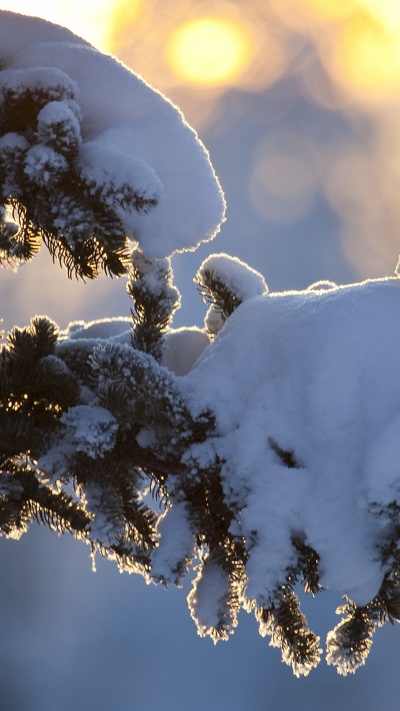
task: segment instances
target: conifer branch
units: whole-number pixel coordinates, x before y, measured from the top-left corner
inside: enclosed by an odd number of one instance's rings
[[[282,661],[291,666],[295,676],[306,675],[319,663],[322,651],[319,645],[319,638],[306,627],[306,618],[301,612],[297,596],[291,587],[283,586],[276,594],[276,598],[273,604],[268,608],[256,609],[256,618],[259,623],[259,631],[261,636],[270,635],[270,646],[281,648]]]
[[[0,86],[0,205],[1,215],[0,246],[0,264],[12,266],[32,259],[39,251],[43,242],[47,246],[53,259],[66,267],[69,277],[74,273],[81,278],[96,278],[102,271],[111,276],[119,276],[128,272],[130,261],[130,249],[126,230],[120,216],[120,209],[144,214],[157,206],[157,196],[134,188],[127,182],[116,185],[105,175],[103,184],[94,178],[82,152],[81,115],[76,86],[62,71],[51,68],[42,71],[36,69],[3,69]],[[18,225],[18,230],[3,221],[5,208],[10,208]]]
[[[317,388],[318,382],[337,378],[337,367],[321,379],[321,367],[297,371],[298,363],[280,330],[266,328],[276,317],[286,316],[282,328],[296,333],[296,319],[307,325],[303,362],[316,361],[318,348],[307,345],[331,312],[319,308],[315,295],[324,290],[319,283],[300,298],[291,292],[286,311],[283,298],[272,298],[262,275],[238,259],[222,254],[211,255],[202,264],[194,280],[208,308],[204,329],[181,329],[189,342],[195,330],[207,348],[187,378],[163,367],[167,337],[173,336],[172,319],[181,302],[169,258],[151,257],[141,249],[146,244],[151,254],[171,254],[212,236],[223,218],[223,198],[203,148],[167,104],[163,114],[158,93],[148,112],[161,110],[157,129],[171,120],[166,138],[182,133],[182,146],[191,145],[197,166],[181,174],[166,170],[161,180],[171,180],[172,203],[157,221],[150,221],[163,187],[155,169],[138,156],[125,157],[122,147],[138,128],[139,107],[125,134],[118,120],[94,136],[83,115],[77,83],[57,67],[0,67],[0,265],[13,268],[36,257],[43,244],[70,277],[128,276],[127,292],[132,300],[130,341],[125,334],[88,338],[62,333],[51,319],[37,315],[26,328],[12,328],[0,348],[0,534],[18,539],[35,520],[57,533],[67,532],[90,546],[91,552],[116,562],[121,571],[138,572],[149,582],[178,585],[194,566],[197,573],[187,603],[200,635],[226,641],[237,626],[239,610],[254,611],[261,636],[268,636],[296,676],[308,674],[320,661],[319,639],[309,628],[294,587],[299,583],[313,596],[322,591],[330,547],[318,537],[318,527],[324,528],[323,514],[305,522],[314,513],[306,501],[322,460],[308,464],[314,452],[299,440],[300,421],[319,402],[308,423],[307,437],[315,445],[314,427],[333,391]],[[368,575],[380,575],[377,595],[362,607],[346,597],[338,612],[345,617],[327,636],[327,661],[343,676],[365,664],[376,628],[400,620],[400,511],[397,467],[362,512],[355,500],[353,511],[364,515],[376,534],[376,545],[355,542],[356,550],[368,548]],[[154,245],[166,214],[183,209],[186,219],[168,222],[168,228],[196,233],[196,238],[163,234],[169,245]],[[395,398],[388,407],[394,421],[382,420],[383,439],[399,429]],[[254,364],[249,356],[252,346],[263,348],[247,383],[233,383]],[[210,219],[203,217],[202,189],[210,198]],[[291,487],[302,496],[287,503],[284,496]],[[369,457],[377,459],[384,445],[380,439]],[[150,156],[155,153],[153,133],[145,142]],[[195,195],[187,209],[186,178]],[[364,459],[354,463],[358,483]],[[148,495],[152,489],[160,498],[158,507]],[[267,305],[260,319],[251,316],[261,306]],[[385,279],[385,310],[391,298]],[[330,500],[321,497],[333,520]],[[355,347],[350,338],[345,358]],[[254,341],[248,323],[258,329]],[[321,449],[329,439],[323,430]],[[345,385],[348,392],[356,367]],[[236,352],[240,340],[247,346]],[[337,429],[342,434],[348,420]]]
[[[163,338],[172,321],[174,313],[180,306],[180,293],[172,283],[172,271],[169,259],[152,259],[143,254],[140,250],[135,250],[132,255],[132,268],[127,287],[128,293],[134,303],[134,308],[131,312],[132,316],[132,341],[133,347],[151,355],[158,361],[162,359],[163,349]]]

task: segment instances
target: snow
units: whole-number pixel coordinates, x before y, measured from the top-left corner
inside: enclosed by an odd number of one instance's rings
[[[1,19],[0,24],[0,64],[4,65],[8,65],[12,58],[30,44],[53,42],[69,42],[89,46],[85,40],[76,36],[69,30],[65,28],[35,17],[21,15],[8,11],[3,10],[0,15]]]
[[[165,347],[162,364],[177,375],[185,375],[190,371],[210,341],[206,332],[196,327],[183,328],[173,329],[165,336]]]
[[[68,31],[41,20],[33,21],[15,13],[0,11],[0,81],[16,94],[36,85],[55,86],[53,100],[60,100],[59,86],[66,90],[70,101],[78,97],[82,120],[81,130],[83,142],[81,149],[86,172],[96,184],[104,179],[118,190],[122,180],[140,195],[156,197],[159,201],[156,208],[149,211],[139,211],[119,205],[118,213],[129,236],[138,241],[144,252],[154,257],[164,257],[178,251],[195,249],[200,243],[214,238],[224,217],[225,205],[223,195],[206,150],[177,107],[113,57],[101,53]]]
[[[70,408],[61,416],[60,421],[66,428],[69,435],[69,439],[77,451],[86,453],[90,458],[102,457],[108,451],[113,449],[118,428],[117,421],[109,411],[99,406],[80,405]]]
[[[189,372],[203,351],[209,344],[210,340],[206,332],[197,327],[184,327],[177,329],[170,329],[165,336],[162,365],[177,375],[184,375]],[[112,342],[130,345],[131,341],[131,319],[123,317],[105,318],[86,323],[81,321],[71,323],[60,337],[72,347],[75,341],[86,341],[90,340],[97,345],[101,342]]]
[[[106,546],[116,545],[119,539],[123,534],[123,525],[121,521],[116,522],[112,511],[112,507],[107,507],[107,495],[103,487],[90,482],[85,487],[84,497],[87,511],[91,517],[90,528],[92,538]],[[94,572],[96,569],[95,559],[93,554],[92,561],[92,565]]]
[[[49,92],[52,101],[67,100],[73,101],[78,93],[78,86],[70,77],[58,68],[51,66],[45,68],[40,66],[37,67],[28,65],[25,69],[2,69],[0,76],[1,99],[1,103],[4,104],[8,101],[16,100],[28,92],[41,91]]]
[[[53,101],[48,103],[42,108],[37,117],[37,133],[39,142],[44,145],[56,143],[59,150],[64,149],[67,153],[71,148],[76,150],[81,142],[80,123],[76,114],[67,105],[64,101]]]
[[[219,565],[212,561],[207,560],[204,567],[199,566],[199,575],[187,599],[192,618],[196,621],[199,636],[206,636],[210,629],[217,628],[221,618],[221,610],[223,610],[229,591],[229,578]],[[213,641],[218,642],[218,636]]]
[[[220,311],[212,304],[208,309],[206,315],[204,319],[204,327],[207,332],[213,336],[215,336],[222,327],[224,323],[221,311]]]
[[[398,405],[400,393],[400,331],[396,325],[400,308],[400,279],[394,277],[345,286],[319,283],[301,292],[264,293],[245,300],[227,320],[211,343],[206,331],[196,328],[171,329],[166,335],[163,365],[178,376],[176,381],[194,416],[208,409],[216,416],[216,436],[187,450],[184,459],[206,466],[218,458],[223,463],[222,476],[226,498],[239,504],[241,512],[231,529],[251,542],[251,552],[247,567],[246,599],[269,605],[279,580],[284,580],[288,566],[295,563],[292,537],[299,534],[321,557],[321,585],[347,596],[361,606],[368,603],[377,593],[384,575],[375,546],[386,520],[373,514],[397,499],[400,488],[397,465],[400,453],[400,418]],[[72,324],[64,335],[71,348],[82,340],[98,346],[113,342],[130,346],[130,319],[119,319]],[[180,533],[172,533],[174,517],[167,515],[165,550],[178,561]],[[140,446],[152,446],[152,432],[145,428],[138,437]],[[286,465],[280,453],[290,453],[291,466]],[[248,285],[244,271],[244,285],[236,285],[243,295]],[[215,605],[211,585],[209,603]],[[202,601],[208,587],[202,584]]]
[[[211,272],[232,291],[239,300],[241,302],[258,295],[268,292],[268,288],[263,276],[257,271],[253,269],[248,265],[237,258],[224,254],[213,254],[203,261],[196,278],[200,278],[202,272],[208,271]]]
[[[83,321],[78,321],[70,323],[65,331],[61,332],[61,338],[70,341],[76,340],[97,339],[108,339],[123,334],[124,336],[130,333],[130,329],[131,319],[126,317],[115,317],[113,318],[99,319],[86,323]]]
[[[127,214],[133,207],[136,194],[148,201],[159,201],[162,193],[162,185],[153,170],[142,160],[125,154],[117,150],[107,142],[99,138],[87,142],[82,146],[80,158],[82,164],[81,175],[92,188],[94,192],[100,189],[103,200],[111,206],[115,203],[119,206],[118,210],[120,218],[124,220]]]
[[[195,416],[208,407],[216,414],[218,437],[197,447],[195,456],[211,459],[217,455],[223,462],[223,482],[226,496],[240,503],[242,513],[235,526],[253,545],[247,568],[248,578],[247,597],[263,605],[272,597],[277,581],[284,580],[287,566],[293,563],[291,537],[300,531],[321,557],[321,583],[327,588],[347,595],[359,605],[366,604],[377,594],[383,574],[375,546],[381,523],[373,514],[374,506],[387,504],[396,498],[399,490],[398,472],[400,421],[399,413],[400,380],[400,331],[397,326],[400,307],[400,280],[394,277],[340,287],[314,288],[301,292],[273,293],[247,300],[230,316],[212,344],[205,349],[194,368],[180,381]],[[292,452],[294,467],[285,466],[279,451]]]
[[[0,168],[7,166],[6,180],[4,182],[3,189],[5,193],[13,194],[16,198],[19,196],[18,192],[17,181],[14,174],[18,171],[20,165],[25,159],[26,152],[29,148],[29,144],[23,136],[13,132],[9,132],[0,137]]]
[[[399,278],[387,278],[338,288],[333,282],[317,282],[303,292],[270,293],[262,276],[239,261],[226,255],[213,255],[201,265],[217,273],[243,303],[224,324],[213,309],[208,312],[207,327],[216,337],[212,343],[206,332],[192,327],[168,332],[163,364],[174,373],[195,417],[208,408],[216,415],[217,431],[213,440],[194,445],[186,455],[186,462],[213,463],[217,458],[224,463],[222,473],[225,496],[239,504],[240,513],[231,528],[251,543],[246,597],[262,605],[269,603],[293,560],[292,536],[301,534],[321,557],[321,584],[364,605],[377,593],[384,575],[375,545],[386,521],[373,514],[397,499],[400,487],[398,474],[400,419],[398,412],[400,382],[398,313],[400,305]],[[17,94],[34,85],[65,87],[69,103],[55,92],[53,101],[40,111],[38,133],[42,145],[30,147],[23,137],[10,133],[0,139],[0,155],[26,153],[25,171],[45,185],[47,167],[63,160],[47,143],[54,121],[66,119],[81,148],[82,174],[107,195],[117,196],[126,228],[152,257],[164,257],[176,250],[190,249],[215,234],[224,212],[224,201],[206,152],[177,109],[127,69],[61,28],[1,11],[0,16],[1,65],[17,68],[3,71],[3,85]],[[65,444],[96,458],[113,449],[118,425],[112,414],[92,402],[70,409],[61,420],[67,431]],[[184,556],[190,557],[194,537],[183,505],[179,504],[164,514],[159,525],[160,543],[154,554],[154,575],[174,583]],[[112,342],[125,345],[120,363],[129,375],[131,320],[122,318],[70,324],[62,345],[73,348],[82,342],[100,346]],[[218,622],[228,588],[227,576],[211,561],[204,576],[189,598],[192,612],[204,634]],[[147,215],[126,208],[128,187],[145,197],[158,199],[159,205]],[[115,535],[110,522],[93,508],[96,535],[108,545]],[[139,446],[152,447],[155,433],[144,426],[137,438]],[[55,450],[47,455],[56,476],[60,476],[63,453]],[[78,121],[74,97],[79,97],[82,127]],[[287,466],[279,453],[289,453],[294,466]],[[101,490],[91,490],[89,499],[101,498]],[[155,291],[160,283],[149,276],[147,280]]]
[[[227,320],[211,343],[206,332],[196,328],[171,329],[166,335],[163,365],[178,376],[176,381],[194,417],[208,409],[216,415],[216,436],[190,447],[183,460],[204,467],[218,459],[223,462],[222,474],[225,496],[242,510],[232,525],[232,533],[243,535],[251,547],[247,570],[246,599],[268,606],[279,580],[285,580],[287,567],[295,562],[292,538],[299,535],[320,554],[321,585],[364,605],[378,593],[384,572],[375,545],[387,520],[373,513],[397,499],[400,488],[397,465],[400,453],[400,418],[398,405],[400,393],[400,331],[396,325],[400,308],[400,279],[394,277],[345,286],[321,283],[300,292],[265,293],[245,300]],[[128,319],[108,319],[87,324],[77,322],[64,335],[71,347],[83,340],[98,346],[113,342],[125,345],[127,359],[130,351],[130,324]],[[171,579],[173,569],[168,562],[182,559],[182,516],[168,512],[160,529],[162,537],[158,563],[160,578]],[[220,595],[213,595],[219,579],[215,573],[211,587],[203,583],[190,604],[199,620],[197,594],[201,609],[217,610],[225,593],[225,580]],[[152,447],[153,433],[145,427],[138,436],[139,446]],[[80,447],[93,445],[93,439],[84,432],[73,434]],[[112,447],[112,426],[109,439],[100,438],[105,448]],[[87,414],[72,423],[77,433]],[[291,466],[279,455],[290,452]],[[206,615],[200,627],[209,628]]]
[[[189,515],[185,503],[179,503],[165,512],[158,523],[158,532],[160,537],[159,544],[152,553],[152,576],[167,585],[170,583],[181,586],[181,579],[186,571],[184,564],[191,559],[195,536],[189,521]]]
[[[46,186],[54,179],[52,174],[61,174],[69,169],[64,157],[48,146],[39,145],[35,145],[28,150],[26,154],[25,161],[24,172],[31,181],[42,186]]]

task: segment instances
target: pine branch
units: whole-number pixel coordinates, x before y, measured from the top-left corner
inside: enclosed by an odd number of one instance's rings
[[[346,618],[339,623],[327,636],[327,653],[326,660],[328,664],[336,667],[338,673],[344,676],[350,673],[354,673],[360,666],[364,665],[372,644],[372,637],[376,628],[375,614],[371,609],[358,607],[350,601],[345,605],[337,609],[338,614],[347,614]]]
[[[319,581],[320,580],[319,567],[320,558],[317,552],[311,547],[306,544],[305,541],[297,537],[293,537],[292,543],[298,554],[297,568],[289,574],[289,579],[291,584],[297,581],[300,572],[303,586],[306,593],[310,593],[314,596],[319,592],[323,590],[323,588]]]
[[[22,464],[10,474],[0,473],[0,528],[7,536],[18,537],[26,531],[31,521],[35,520],[46,525],[57,532],[73,532],[77,537],[86,535],[90,519],[83,509],[76,504],[71,497],[62,492],[55,493],[47,486],[39,482],[36,472],[27,464]]]
[[[317,551],[320,515],[307,526],[304,517],[313,509],[295,496],[287,503],[284,489],[272,489],[279,480],[308,497],[316,469],[312,451],[309,464],[302,464],[303,447],[296,432],[291,443],[285,417],[300,403],[295,426],[310,405],[308,393],[316,372],[299,370],[308,385],[305,396],[297,380],[286,380],[281,373],[298,367],[280,330],[268,345],[261,337],[270,315],[286,313],[291,335],[296,328],[293,306],[274,313],[272,303],[285,301],[269,297],[264,277],[239,260],[223,254],[207,257],[194,280],[209,308],[204,328],[213,339],[225,322],[245,301],[254,301],[240,311],[246,319],[254,302],[272,309],[264,320],[248,319],[257,332],[254,340],[237,313],[225,330],[230,352],[217,365],[224,388],[214,387],[222,403],[214,404],[213,354],[200,362],[191,381],[162,367],[165,341],[180,301],[169,258],[151,258],[131,245],[141,240],[158,253],[145,217],[157,206],[162,187],[154,169],[137,157],[126,158],[119,148],[137,125],[137,117],[113,141],[115,127],[95,136],[80,108],[78,85],[56,67],[8,68],[2,64],[0,74],[0,265],[13,268],[36,257],[43,244],[69,275],[92,280],[103,272],[109,276],[129,275],[128,293],[133,302],[131,344],[117,338],[69,341],[47,317],[35,317],[26,329],[12,328],[0,350],[0,533],[18,538],[35,520],[58,532],[69,532],[124,570],[141,573],[148,581],[179,585],[197,560],[196,577],[187,602],[200,634],[216,641],[229,638],[236,626],[240,609],[254,610],[261,636],[268,635],[296,676],[308,674],[320,660],[319,638],[309,630],[294,588],[298,582],[313,595],[322,590],[320,573],[326,565],[328,580],[332,580],[329,557]],[[327,637],[327,661],[342,674],[352,673],[366,661],[376,627],[400,620],[400,503],[386,500],[387,491],[398,492],[397,466],[379,493],[385,503],[372,503],[367,515],[377,533],[376,548],[368,551],[368,563],[382,574],[380,592],[366,605],[358,606],[348,598],[338,612],[346,616]],[[241,402],[229,405],[235,379],[254,364],[247,354],[253,345],[263,347],[255,369],[262,372],[236,391]],[[232,350],[241,339],[250,347],[240,361],[224,381]],[[311,303],[316,313],[320,282],[296,303]],[[176,241],[166,233],[169,251],[196,244],[180,236]],[[201,228],[200,240],[216,231],[216,214],[210,200],[210,229]],[[324,318],[312,322],[312,309],[304,312],[310,338]],[[151,488],[162,498],[158,511],[144,497]],[[383,423],[398,433],[396,403],[391,406],[393,421]],[[196,178],[193,224],[197,226],[199,194]],[[186,209],[184,189],[171,204]],[[279,396],[294,398],[281,412]],[[224,352],[223,333],[213,351]],[[313,360],[315,352],[305,349],[305,361]],[[187,212],[184,226],[191,231],[191,215]],[[381,441],[372,450],[372,460],[383,446]],[[258,419],[243,422],[250,410]],[[323,388],[314,399],[322,403]]]
[[[142,189],[136,189],[128,182],[115,181],[105,172],[101,182],[90,167],[90,157],[82,150],[81,123],[82,116],[77,98],[77,86],[62,72],[56,68],[3,70],[0,87],[0,208],[10,207],[18,224],[18,231],[1,220],[0,241],[0,262],[5,266],[13,266],[32,259],[39,251],[43,242],[47,246],[53,259],[65,266],[69,277],[75,274],[83,279],[96,277],[103,271],[110,276],[121,276],[127,272],[130,264],[130,246],[120,211],[134,211],[144,214],[157,206],[157,196]]]
[[[180,306],[180,293],[172,283],[172,271],[169,259],[153,259],[146,256],[139,250],[135,250],[132,255],[132,271],[127,287],[128,293],[134,303],[134,308],[131,312],[132,316],[132,341],[133,347],[153,356],[157,361],[161,361],[163,353],[163,337],[171,323],[175,312]]]
[[[204,324],[211,335],[215,335],[229,316],[245,301],[255,296],[267,293],[268,288],[261,274],[238,259],[225,254],[216,254],[208,257],[202,264],[196,275],[194,281],[204,301],[211,305]],[[219,314],[222,322],[219,324],[215,315]]]
[[[259,624],[259,629],[261,636],[270,635],[270,645],[281,649],[283,662],[292,667],[293,672],[295,676],[308,675],[311,670],[318,665],[322,651],[319,646],[319,638],[306,627],[306,618],[300,610],[299,602],[296,594],[290,587],[284,586],[276,593],[276,601],[267,609],[257,608],[255,614]]]
[[[195,283],[200,294],[205,302],[213,306],[221,316],[223,322],[231,315],[242,302],[238,296],[218,274],[208,268],[204,268],[196,275]]]

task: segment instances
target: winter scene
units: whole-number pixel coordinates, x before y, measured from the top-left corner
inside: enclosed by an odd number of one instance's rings
[[[400,688],[397,663],[400,640],[400,258],[400,10],[392,0],[180,0],[172,5],[156,0],[91,0],[85,3],[0,2],[0,481],[1,635],[0,709],[6,711],[204,711],[338,710],[397,711]]]

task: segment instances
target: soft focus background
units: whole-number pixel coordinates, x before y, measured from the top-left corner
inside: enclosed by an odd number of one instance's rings
[[[173,265],[184,304],[173,325],[201,325],[206,310],[191,281],[199,265],[209,252],[227,252],[244,260],[263,273],[271,290],[299,289],[323,278],[340,283],[393,274],[400,250],[400,3],[396,0],[180,0],[88,0],[0,2],[0,8],[37,15],[64,25],[105,51],[111,52],[178,104],[209,150],[228,202],[227,220],[215,242],[191,254],[174,256]],[[34,526],[19,542],[0,540],[0,711],[201,711],[262,711],[302,709],[369,711],[398,711],[400,690],[398,668],[399,628],[388,625],[378,632],[366,667],[354,677],[342,679],[322,664],[309,678],[296,680],[267,641],[259,638],[254,620],[244,614],[231,641],[217,645],[197,637],[184,600],[188,592],[147,587],[141,579],[119,574],[113,564],[98,560],[94,575],[87,547],[67,538]],[[87,286],[71,280],[44,254],[17,273],[0,272],[1,313],[6,328],[26,325],[35,313],[45,313],[64,327],[72,320],[130,314],[124,281],[101,278]],[[315,601],[303,600],[312,626],[322,637],[338,621],[333,611],[340,600],[327,592]]]

